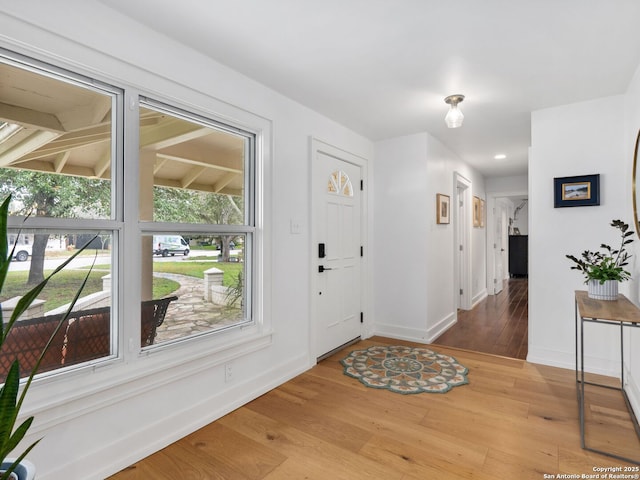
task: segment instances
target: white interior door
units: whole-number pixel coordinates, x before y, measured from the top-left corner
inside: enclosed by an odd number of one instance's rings
[[[360,167],[338,156],[318,150],[315,154],[313,173],[315,243],[314,252],[316,258],[315,267],[316,305],[315,319],[316,352],[319,357],[361,336],[361,214]]]
[[[503,289],[504,267],[504,255],[505,251],[503,233],[504,235],[504,227],[506,219],[506,210],[504,205],[500,202],[496,200],[495,204],[494,227],[494,266],[493,293],[498,294]]]
[[[454,176],[455,200],[457,203],[457,209],[451,211],[456,213],[455,226],[456,224],[455,239],[455,260],[457,272],[455,299],[456,307],[465,310],[470,310],[472,306],[471,258],[471,223],[472,219],[471,214],[471,182],[456,172]]]
[[[458,185],[457,190],[458,207],[457,222],[457,229],[458,235],[456,249],[458,257],[458,290],[456,308],[463,308],[464,303],[463,299],[464,291],[465,263],[464,253],[464,236],[462,233],[465,229],[466,216],[465,215],[464,188]]]

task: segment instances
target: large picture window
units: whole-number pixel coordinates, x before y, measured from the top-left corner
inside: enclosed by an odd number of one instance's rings
[[[139,217],[143,234],[141,238],[142,325],[143,330],[149,303],[166,307],[163,318],[157,318],[157,336],[154,343],[158,344],[229,327],[250,321],[251,254],[253,230],[253,213],[251,193],[254,147],[253,135],[222,124],[142,98],[140,110],[139,159]]]
[[[40,371],[70,369],[136,353],[133,331],[140,338],[137,352],[253,323],[252,299],[255,229],[255,135],[201,114],[140,97],[137,140],[125,131],[125,88],[117,88],[15,55],[0,51],[0,195],[12,197],[8,240],[17,246],[1,301],[5,322],[16,300],[80,247],[90,244],[42,293],[42,298],[18,321],[15,338],[8,339],[0,355],[0,382],[8,369],[8,360],[17,356],[25,363],[22,373],[50,337],[50,324],[64,312],[88,268],[92,268],[90,279]],[[138,186],[138,198],[125,194],[125,179],[134,179]],[[140,261],[124,262],[124,253],[130,254],[133,244]],[[138,151],[138,158],[124,158],[124,152]]]
[[[17,357],[21,362],[21,374],[26,375],[51,334],[53,327],[66,310],[90,265],[94,265],[91,275],[72,314],[60,330],[40,371],[67,368],[117,355],[117,345],[112,334],[117,323],[112,292],[112,267],[117,250],[114,245],[120,228],[113,212],[116,183],[114,179],[114,116],[117,109],[119,90],[94,82],[88,83],[85,79],[0,57],[0,193],[3,199],[11,194],[8,240],[15,244],[14,256],[2,294],[3,321],[7,321],[18,299],[79,248],[87,245],[87,250],[49,283],[32,307],[19,319],[0,352],[0,377],[5,378],[11,359]]]

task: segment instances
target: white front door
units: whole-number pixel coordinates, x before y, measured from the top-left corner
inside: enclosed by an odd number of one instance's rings
[[[339,150],[329,152],[318,149],[313,152],[314,237],[314,254],[315,296],[315,349],[317,358],[362,335],[361,334],[361,196],[361,167],[348,161],[349,154],[341,155]]]

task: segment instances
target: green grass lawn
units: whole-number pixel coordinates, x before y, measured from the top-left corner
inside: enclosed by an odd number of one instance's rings
[[[39,297],[45,301],[45,312],[70,302],[86,274],[86,270],[81,269],[75,270],[68,269],[60,272],[52,278]],[[181,274],[204,279],[204,272],[213,266],[224,271],[223,283],[226,287],[232,285],[243,268],[243,263],[233,263],[188,261],[186,262],[154,262],[154,271],[160,272]],[[30,289],[26,285],[28,275],[27,271],[8,272],[0,301],[4,301],[13,297],[22,295]],[[108,265],[96,265],[89,278],[82,295],[83,296],[102,290],[102,277],[108,273]],[[169,295],[177,290],[180,284],[172,280],[153,277],[153,298],[161,298]]]
[[[244,264],[237,262],[231,262],[193,261],[181,261],[179,262],[154,262],[154,271],[159,272],[180,274],[194,277],[204,279],[204,271],[214,267],[224,271],[223,280],[223,285],[228,286],[233,285],[239,273],[243,270]]]

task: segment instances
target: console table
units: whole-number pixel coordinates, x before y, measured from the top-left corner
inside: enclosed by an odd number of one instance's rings
[[[589,298],[587,291],[575,291],[575,306],[576,378],[579,413],[581,444],[581,448],[629,462],[639,464],[639,461],[619,456],[615,454],[588,447],[585,441],[585,384],[617,390],[621,391],[625,403],[633,422],[636,433],[640,438],[640,426],[631,406],[624,385],[624,327],[640,327],[640,309],[636,306],[623,295],[619,295],[616,301],[605,301]],[[585,381],[584,364],[584,329],[585,323],[594,323],[619,327],[620,343],[620,356],[621,374],[619,387],[606,385]]]

